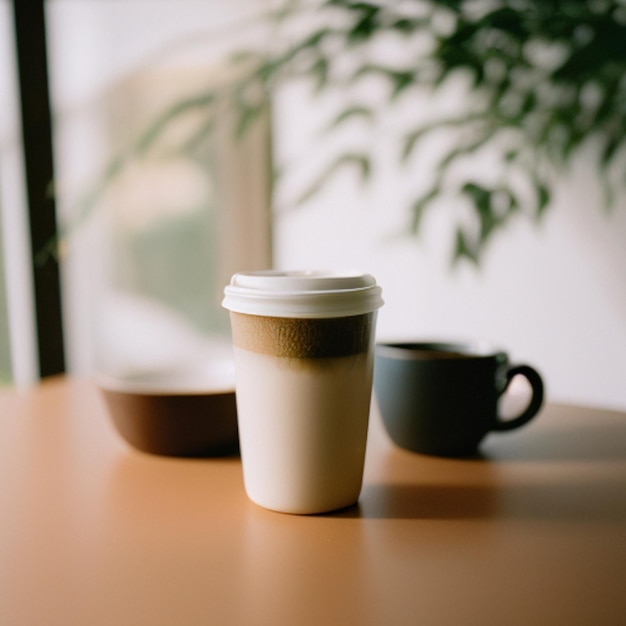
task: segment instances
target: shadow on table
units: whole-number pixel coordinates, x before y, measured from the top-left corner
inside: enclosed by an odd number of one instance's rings
[[[626,523],[626,477],[621,481],[512,485],[476,486],[450,486],[395,484],[365,485],[358,504],[353,507],[334,513],[333,517],[346,518],[385,519],[458,520],[464,519],[485,520],[494,519],[533,520],[568,522],[601,522]]]
[[[612,411],[551,404],[549,418],[543,423],[531,424],[517,433],[496,433],[489,436],[476,456],[469,458],[447,458],[418,454],[390,445],[379,451],[375,462],[382,468],[388,483],[365,482],[358,505],[329,515],[339,518],[441,520],[518,520],[572,522],[626,523],[626,421],[623,414]]]
[[[626,461],[626,420],[620,412],[594,409],[586,420],[585,408],[572,409],[566,405],[551,405],[551,417],[558,417],[560,421],[559,426],[532,424],[516,433],[491,433],[481,446],[481,455],[483,459],[501,463],[524,461],[569,462]]]

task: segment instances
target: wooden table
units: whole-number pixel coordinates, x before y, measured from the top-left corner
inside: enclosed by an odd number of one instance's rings
[[[515,433],[491,436],[483,445],[484,459],[448,460],[416,455],[392,446],[373,408],[364,487],[359,506],[331,515],[302,517],[269,512],[249,502],[243,490],[239,459],[185,460],[150,456],[133,451],[114,433],[99,393],[89,381],[59,378],[26,392],[0,393],[0,622],[1,626],[193,625],[474,625],[626,625],[626,414],[549,404],[535,422]]]

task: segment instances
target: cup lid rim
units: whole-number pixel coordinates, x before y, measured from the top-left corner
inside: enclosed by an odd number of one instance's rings
[[[340,317],[363,314],[375,311],[383,305],[382,290],[372,275],[356,271],[299,270],[293,271],[265,270],[252,272],[241,272],[234,275],[224,290],[223,307],[233,312],[266,316],[311,318]]]

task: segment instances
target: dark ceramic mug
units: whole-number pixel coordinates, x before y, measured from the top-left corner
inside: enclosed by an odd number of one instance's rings
[[[544,389],[542,379],[538,372],[528,365],[510,365],[506,353],[477,344],[428,342],[424,343],[381,343],[376,346],[375,359],[374,390],[385,428],[396,445],[417,452],[442,456],[467,456],[475,453],[482,439],[491,431],[507,431],[518,428],[529,422],[539,411],[543,403]],[[532,396],[528,405],[522,413],[511,419],[503,419],[498,412],[498,401],[508,388],[511,381],[517,374],[526,377],[532,389]]]

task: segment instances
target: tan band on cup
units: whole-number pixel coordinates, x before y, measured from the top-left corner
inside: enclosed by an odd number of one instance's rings
[[[321,358],[347,356],[367,352],[372,336],[373,313],[345,317],[313,319],[309,318],[286,318],[259,316],[231,312],[231,325],[234,345],[245,350],[274,356],[302,358]]]

